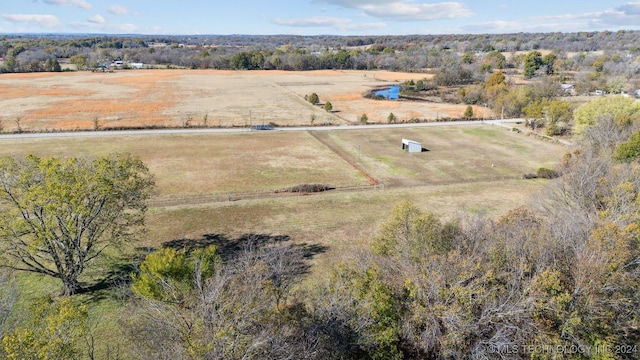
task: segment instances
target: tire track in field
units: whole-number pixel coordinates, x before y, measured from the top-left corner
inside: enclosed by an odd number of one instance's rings
[[[329,132],[319,132],[309,130],[308,133],[318,141],[329,149],[346,162],[365,177],[368,181],[370,185],[379,185],[379,181],[369,174],[362,168],[356,164],[356,163],[348,153],[343,149],[334,143],[329,140],[325,138]],[[322,133],[322,137],[320,134]]]

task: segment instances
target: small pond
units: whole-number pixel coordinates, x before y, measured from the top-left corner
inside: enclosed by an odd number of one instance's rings
[[[399,85],[393,85],[381,90],[377,90],[372,93],[375,96],[381,96],[389,100],[395,100],[399,99],[399,95],[400,87]]]

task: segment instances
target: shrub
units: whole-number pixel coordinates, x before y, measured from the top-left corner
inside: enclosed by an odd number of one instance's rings
[[[308,97],[308,101],[313,105],[317,105],[319,102],[319,98],[317,94],[316,93],[313,93]]]
[[[558,172],[554,170],[541,167],[537,169],[536,173],[539,178],[549,179],[553,179],[559,177],[559,173]]]
[[[324,110],[328,112],[331,112],[333,109],[332,105],[328,100],[324,105]]]
[[[336,188],[327,185],[321,184],[299,184],[292,187],[278,190],[275,191],[276,193],[285,192],[311,193],[320,192],[331,190]]]
[[[630,136],[627,142],[620,144],[615,150],[614,159],[619,162],[632,162],[640,157],[640,130]]]
[[[397,117],[392,113],[390,113],[387,118],[388,123],[396,123],[397,119]]]
[[[465,110],[464,114],[464,118],[469,119],[473,117],[474,116],[473,111],[473,109],[471,105],[468,105]]]

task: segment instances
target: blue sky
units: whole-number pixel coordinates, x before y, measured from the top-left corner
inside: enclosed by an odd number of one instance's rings
[[[144,0],[0,0],[0,33],[90,33],[113,34],[223,34],[364,35],[448,34],[481,33],[554,32],[640,30],[640,1],[568,0],[493,0],[455,1],[397,0],[228,0],[169,1]]]

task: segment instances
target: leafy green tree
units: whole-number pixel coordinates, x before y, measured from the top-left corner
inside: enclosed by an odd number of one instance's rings
[[[389,113],[389,114],[387,118],[387,122],[390,123],[395,123],[397,122],[397,118],[393,113]]]
[[[342,49],[337,52],[333,56],[337,65],[339,69],[346,69],[351,68],[351,55],[346,50]]]
[[[485,84],[485,88],[491,88],[499,86],[506,86],[506,78],[503,72],[499,71],[497,71],[493,73],[486,79]]]
[[[12,52],[9,52],[6,56],[4,61],[2,64],[3,70],[6,72],[14,72],[16,69],[17,65],[17,61],[15,57]]]
[[[247,70],[252,69],[252,55],[247,52],[236,52],[231,58],[231,65],[232,69],[239,70]]]
[[[616,148],[614,158],[616,161],[623,162],[629,162],[637,160],[640,156],[640,130],[632,134],[627,141],[621,144]]]
[[[545,66],[545,72],[547,75],[551,75],[555,73],[555,67],[556,61],[558,57],[555,53],[550,53],[542,57],[542,66]]]
[[[594,124],[597,119],[603,116],[612,116],[615,122],[620,126],[632,123],[640,118],[640,103],[634,99],[621,96],[609,96],[597,98],[576,108],[573,112],[573,116],[575,124],[575,132],[580,133],[588,126]]]
[[[542,54],[538,51],[532,51],[525,56],[523,64],[524,76],[529,79],[533,77],[535,73],[543,64],[542,58]]]
[[[350,269],[341,265],[333,273],[331,278],[332,286],[329,291],[346,292],[348,296],[355,300],[352,305],[343,310],[349,317],[346,325],[351,328],[358,329],[359,337],[354,341],[373,359],[402,359],[401,353],[398,348],[400,337],[400,314],[396,295],[391,287],[385,283],[379,269],[373,266],[363,269]]]
[[[332,102],[326,101],[324,105],[324,110],[328,112],[332,112],[333,108],[332,104],[330,103]]]
[[[320,101],[318,96],[314,91],[308,98],[309,103],[311,103],[313,105],[317,105],[319,102]]]
[[[506,76],[500,71],[496,71],[491,74],[485,81],[484,88],[484,97],[488,103],[493,106],[498,98],[507,92]]]
[[[430,254],[443,254],[450,250],[453,235],[457,225],[453,223],[442,224],[436,215],[424,212],[410,201],[404,201],[395,208],[389,220],[382,225],[381,229],[373,241],[372,247],[376,254],[391,256],[397,253],[408,253],[410,258],[420,261]]]
[[[533,129],[537,128],[536,124],[539,120],[543,120],[545,111],[545,102],[541,99],[531,103],[523,108],[522,111],[532,128]]]
[[[61,67],[57,59],[53,58],[55,59],[48,59],[45,61],[44,70],[50,72],[59,72],[61,71]]]
[[[87,60],[85,56],[80,54],[76,54],[78,55],[74,55],[69,58],[69,61],[77,66],[78,69],[80,69],[87,65],[86,64]]]
[[[511,89],[508,91],[499,91],[493,101],[493,108],[496,112],[500,112],[504,111],[504,117],[520,117],[522,114],[522,109],[533,101],[532,88],[519,86]]]
[[[140,266],[140,273],[132,275],[132,290],[137,294],[152,299],[162,301],[182,301],[186,295],[197,285],[193,282],[199,277],[203,281],[213,274],[220,261],[215,246],[210,246],[204,249],[199,249],[187,255],[186,251],[164,248],[147,255],[145,259]]]
[[[569,122],[573,119],[573,109],[572,104],[566,101],[558,100],[548,100],[548,102],[545,111],[547,123],[547,135],[551,136],[556,135],[560,135],[567,131]]]
[[[83,358],[80,344],[87,334],[87,321],[88,315],[86,306],[74,304],[69,297],[56,302],[49,298],[43,298],[32,304],[27,322],[6,334],[2,340],[6,358],[10,360],[37,359],[42,360],[75,359]]]
[[[505,56],[501,53],[497,51],[493,50],[486,54],[484,58],[483,59],[483,63],[486,64],[490,65],[492,68],[496,69],[500,69],[505,68],[507,64]]]
[[[142,229],[147,200],[154,183],[153,177],[142,161],[127,154],[120,154],[93,158],[66,158],[27,156],[22,160],[6,156],[0,157],[0,242],[2,264],[13,269],[43,274],[60,279],[63,286],[62,295],[76,294],[81,288],[78,278],[93,260],[101,256],[106,249],[134,239],[137,232]]]
[[[472,64],[475,60],[475,56],[473,52],[470,52],[468,51],[464,53],[463,54],[461,58],[462,63],[468,64]]]
[[[464,118],[468,119],[472,118],[474,114],[473,113],[473,107],[470,105],[469,104],[466,108],[463,117],[464,115]]]

